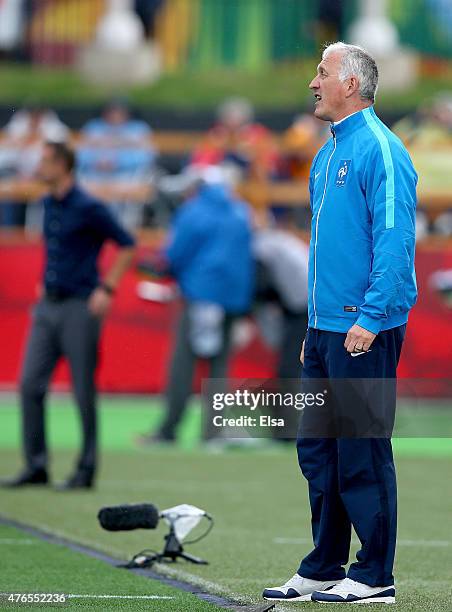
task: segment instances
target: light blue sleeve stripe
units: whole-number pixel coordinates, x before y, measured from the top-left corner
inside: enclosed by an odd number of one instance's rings
[[[386,229],[394,228],[394,212],[395,200],[394,177],[394,168],[388,139],[376,120],[370,107],[363,110],[363,115],[368,125],[378,139],[382,152],[386,175]]]

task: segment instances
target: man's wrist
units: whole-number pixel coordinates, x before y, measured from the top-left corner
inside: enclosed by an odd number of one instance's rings
[[[363,313],[362,312],[354,324],[376,335],[380,332],[382,327],[383,321],[378,319],[373,318]]]

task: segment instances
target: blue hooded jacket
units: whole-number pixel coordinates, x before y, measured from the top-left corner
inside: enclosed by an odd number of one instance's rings
[[[402,143],[376,115],[372,106],[352,115],[331,128],[332,137],[317,154],[312,165],[309,183],[312,218],[308,283],[309,287],[309,326],[323,330],[345,333],[355,323],[375,334],[406,323],[409,311],[416,301],[417,293],[414,265],[415,243],[415,220],[417,176],[408,153]]]
[[[250,212],[247,205],[235,199],[225,186],[204,184],[196,196],[185,203],[176,215],[167,247],[165,253],[172,273],[179,283],[184,297],[191,302],[208,302],[220,305],[229,313],[234,314],[244,313],[249,309],[254,288],[254,263],[252,255],[252,236]]]

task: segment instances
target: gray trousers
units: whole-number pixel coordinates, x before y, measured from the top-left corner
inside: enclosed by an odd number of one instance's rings
[[[96,465],[96,392],[94,376],[97,363],[98,343],[100,332],[100,320],[88,311],[87,300],[79,298],[69,298],[62,301],[52,301],[44,297],[34,308],[31,328],[27,344],[20,382],[20,388],[23,423],[23,440],[26,465],[31,469],[46,468],[48,459],[46,441],[44,415],[45,399],[50,378],[60,357],[65,356],[69,363],[76,402],[80,413],[83,442],[77,466],[77,470],[93,473]]]
[[[165,419],[160,429],[159,436],[169,440],[175,439],[176,428],[184,414],[187,403],[192,391],[194,371],[198,358],[192,350],[189,339],[189,323],[188,308],[185,306],[180,319],[177,334],[175,345],[172,356],[166,393],[167,410]],[[226,378],[230,348],[230,340],[233,317],[226,315],[223,325],[223,342],[220,352],[214,357],[208,359],[210,378],[222,379]]]

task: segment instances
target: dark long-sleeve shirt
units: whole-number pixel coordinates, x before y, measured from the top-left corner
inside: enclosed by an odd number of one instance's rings
[[[99,283],[97,261],[101,248],[105,241],[112,240],[122,247],[130,247],[134,245],[134,239],[115,219],[105,205],[76,185],[60,201],[51,195],[44,198],[44,235],[46,254],[46,260],[43,283],[47,292],[64,296],[87,297]]]

